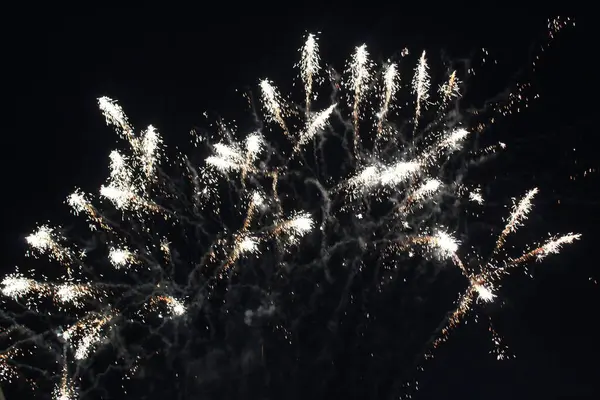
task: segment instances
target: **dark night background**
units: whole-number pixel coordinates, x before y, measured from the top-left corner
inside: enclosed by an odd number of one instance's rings
[[[403,48],[430,50],[432,60],[442,47],[458,57],[484,45],[501,64],[497,74],[508,82],[510,73],[527,64],[530,45],[544,41],[546,17],[510,15],[495,18],[410,16],[383,12],[364,18],[361,12],[320,15],[316,12],[291,17],[214,15],[198,20],[145,21],[140,15],[132,23],[121,20],[119,13],[103,16],[65,15],[51,22],[27,22],[27,30],[3,40],[4,77],[1,169],[2,173],[1,241],[0,264],[3,272],[12,271],[15,265],[26,265],[24,239],[38,221],[58,221],[69,212],[63,201],[76,185],[90,191],[99,186],[107,175],[107,156],[117,141],[97,108],[96,99],[103,94],[118,100],[135,126],[155,125],[168,143],[184,143],[205,110],[237,116],[242,110],[238,89],[256,85],[259,78],[268,77],[277,82],[290,82],[304,31],[319,32],[322,59],[340,69],[355,45],[367,43],[375,60],[384,59]],[[515,135],[512,156],[492,164],[501,180],[512,182],[505,200],[536,184],[542,190],[536,201],[533,216],[527,230],[533,238],[545,238],[547,233],[581,232],[584,239],[533,268],[535,280],[518,276],[507,281],[506,305],[492,314],[516,359],[500,362],[486,352],[486,328],[458,330],[427,370],[421,383],[421,398],[506,399],[594,398],[599,392],[598,378],[600,374],[597,312],[600,274],[596,270],[596,227],[600,226],[598,192],[597,126],[591,126],[593,91],[590,21],[576,17],[577,26],[564,31],[542,58],[534,83],[542,98],[525,115],[517,117],[504,135]],[[583,171],[594,167],[597,172],[583,176]],[[4,388],[8,400],[14,399],[9,388]]]

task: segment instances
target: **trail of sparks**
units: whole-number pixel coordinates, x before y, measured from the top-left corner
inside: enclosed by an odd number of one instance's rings
[[[369,54],[366,49],[366,45],[357,47],[351,61],[350,66],[351,75],[350,86],[352,88],[353,92],[352,118],[354,131],[354,153],[357,160],[359,160],[360,142],[359,128],[360,114],[360,104],[364,99],[366,90],[365,86],[370,78],[370,73],[371,63],[369,60]]]
[[[285,135],[289,137],[290,134],[285,121],[281,98],[276,89],[269,80],[264,79],[260,83],[260,87],[262,91],[263,101],[263,105],[268,119],[276,121],[282,129]]]
[[[416,122],[420,117],[423,109],[426,105],[429,97],[430,80],[426,56],[426,52],[423,51],[418,64],[415,70],[415,74],[412,82],[413,92],[416,97],[415,120]]]
[[[319,70],[319,58],[317,38],[314,34],[309,34],[305,43],[301,50],[302,54],[301,58],[300,67],[302,79],[304,83],[306,96],[305,98],[306,116],[308,117],[310,110],[311,102],[311,98],[313,94],[313,82]]]
[[[534,188],[525,195],[522,200],[515,204],[505,227],[497,240],[494,252],[496,252],[501,249],[509,233],[514,232],[526,217],[531,210],[533,197],[538,193],[538,189]]]
[[[394,96],[399,87],[399,77],[397,65],[391,62],[386,68],[384,74],[384,89],[383,100],[380,112],[378,114],[377,130],[374,147],[376,151],[379,141],[383,135],[385,124],[385,120],[389,111],[390,106]]]
[[[78,398],[76,389],[74,384],[72,380],[69,375],[68,369],[65,363],[61,377],[60,383],[57,384],[54,390],[53,395],[53,400],[75,400]]]

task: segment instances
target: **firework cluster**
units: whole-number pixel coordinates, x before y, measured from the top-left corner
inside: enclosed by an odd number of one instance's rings
[[[345,79],[333,79],[329,96],[320,96],[324,74],[316,35],[308,35],[298,65],[304,89],[303,105],[291,103],[269,79],[259,82],[262,122],[245,133],[221,121],[209,135],[193,134],[200,159],[181,155],[169,160],[159,132],[152,126],[137,133],[116,101],[103,96],[98,103],[107,123],[115,128],[128,147],[111,152],[108,180],[95,195],[76,189],[66,200],[73,213],[86,219],[86,234],[75,236],[58,226],[42,225],[26,238],[33,257],[47,257],[48,262],[26,274],[18,271],[2,278],[0,289],[7,305],[1,316],[9,323],[2,334],[1,375],[8,381],[37,374],[27,354],[46,352],[54,356],[54,376],[43,375],[54,382],[53,398],[63,400],[84,397],[89,360],[113,347],[115,362],[128,380],[143,366],[145,356],[157,351],[148,342],[157,335],[173,346],[177,340],[171,332],[191,332],[201,319],[209,331],[214,322],[207,313],[229,316],[245,286],[259,287],[257,307],[244,306],[241,316],[248,327],[260,319],[287,313],[276,301],[280,293],[294,294],[293,276],[317,269],[328,270],[333,261],[344,266],[374,256],[388,271],[417,258],[454,267],[464,278],[466,288],[425,354],[429,358],[479,302],[495,302],[503,278],[517,267],[559,251],[562,246],[580,238],[577,234],[556,235],[522,253],[508,254],[504,245],[526,220],[539,190],[533,188],[516,201],[488,256],[478,257],[475,264],[463,257],[473,249],[463,249],[458,235],[450,228],[457,208],[481,207],[486,203],[480,186],[463,183],[465,160],[484,157],[506,148],[502,142],[471,152],[468,147],[483,128],[469,126],[452,111],[460,100],[464,80],[459,71],[449,67],[445,79],[433,83],[425,50],[412,62],[405,51],[402,59],[377,67],[363,44],[356,48],[349,61]],[[490,328],[499,359],[505,355],[498,335]],[[273,328],[288,337],[292,327],[279,322]],[[30,325],[31,315],[38,315],[47,329]],[[411,97],[400,107],[403,86]],[[376,285],[382,291],[384,279]]]

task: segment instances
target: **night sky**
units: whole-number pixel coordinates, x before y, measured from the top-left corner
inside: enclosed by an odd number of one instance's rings
[[[97,108],[97,98],[105,95],[118,100],[135,126],[155,125],[168,143],[184,147],[191,129],[201,123],[204,110],[234,118],[245,111],[242,90],[257,88],[258,80],[265,77],[287,84],[298,74],[292,67],[297,60],[305,32],[320,32],[321,58],[340,69],[355,46],[366,43],[375,61],[383,60],[407,47],[415,52],[426,48],[433,59],[443,48],[451,57],[466,57],[477,48],[486,47],[499,62],[485,88],[474,88],[475,93],[501,91],[544,41],[546,18],[513,15],[487,19],[410,16],[385,11],[364,19],[361,12],[321,16],[316,11],[281,17],[271,15],[235,17],[223,14],[197,19],[147,20],[141,16],[127,23],[116,13],[104,16],[68,15],[50,21],[30,21],[28,31],[16,36],[3,48],[4,82],[2,181],[0,261],[3,273],[13,272],[15,265],[27,266],[33,260],[26,258],[24,238],[39,222],[59,222],[70,212],[63,201],[75,186],[93,192],[108,175],[108,154],[116,145],[116,137]],[[597,126],[590,124],[596,109],[589,48],[591,27],[585,19],[576,19],[577,26],[564,31],[543,56],[532,84],[541,95],[528,111],[501,125],[503,140],[512,145],[507,156],[492,162],[483,176],[496,176],[494,195],[506,204],[532,186],[541,188],[531,217],[519,240],[546,238],[548,233],[582,232],[583,239],[532,268],[535,280],[517,273],[506,282],[501,306],[488,310],[516,359],[499,362],[487,352],[489,340],[485,325],[460,327],[425,370],[417,398],[507,399],[595,398],[600,392],[597,308],[600,299],[595,242],[599,238],[593,229],[600,225],[598,182]],[[338,374],[324,390],[304,391],[320,398],[372,398],[373,391],[350,391],[357,385],[352,362],[338,356]],[[411,359],[381,356],[381,363],[371,362],[364,372],[366,379],[374,373],[410,375]],[[396,306],[391,301],[378,303],[380,315],[393,315]],[[278,392],[261,390],[260,394],[246,393],[244,398],[276,398]],[[356,343],[356,339],[329,339],[340,355],[345,342]],[[16,389],[2,385],[8,400],[23,398]],[[403,341],[403,336],[394,337],[392,322],[382,340]],[[497,223],[506,215],[498,206]],[[314,387],[326,387],[313,375]],[[385,353],[385,342],[378,344],[380,352]],[[339,334],[352,335],[352,328]],[[591,168],[597,172],[582,174]]]

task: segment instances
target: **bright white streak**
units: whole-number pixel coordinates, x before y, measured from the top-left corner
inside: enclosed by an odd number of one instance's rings
[[[364,96],[364,92],[363,88],[366,84],[370,76],[368,57],[368,54],[365,43],[361,46],[357,47],[350,64],[351,78],[351,87],[354,92],[353,111],[352,115],[354,130],[354,152],[357,159],[359,158],[359,152],[360,138],[358,130],[358,126],[360,117],[360,104]]]
[[[237,161],[241,161],[243,158],[239,151],[233,147],[222,143],[216,143],[213,147],[218,156],[225,159],[229,159]]]
[[[161,139],[158,133],[154,127],[150,125],[143,135],[141,145],[141,153],[142,151],[141,159],[143,168],[147,178],[149,178],[153,175],[155,166],[158,160],[160,153],[158,152]]]
[[[378,119],[384,119],[389,109],[389,105],[395,93],[399,86],[397,82],[398,71],[397,70],[397,65],[392,63],[393,64],[388,65],[385,71],[384,76],[384,84],[385,88],[384,99],[381,109],[380,113],[378,115]]]
[[[320,131],[324,128],[337,104],[332,104],[331,106],[324,110],[316,114],[311,120],[306,130],[300,134],[299,144],[304,144],[310,140]]]
[[[382,171],[382,172],[379,176],[378,183],[382,185],[394,185],[404,181],[410,176],[416,172],[420,169],[420,164],[416,162],[399,162],[387,168]]]
[[[399,162],[381,169],[376,166],[369,166],[365,168],[358,174],[348,181],[349,186],[356,188],[370,189],[377,186],[391,186],[403,182],[410,176],[418,171],[421,167],[420,163],[414,162]]]
[[[275,88],[267,79],[261,81],[259,85],[262,93],[263,105],[266,111],[266,116],[268,121],[274,121],[278,123],[283,130],[285,135],[290,136],[283,117],[282,106],[280,97]]]
[[[530,211],[532,207],[532,199],[538,192],[538,188],[534,188],[529,191],[519,203],[514,206],[505,229],[514,232],[516,229],[522,222]]]
[[[125,133],[131,129],[128,122],[124,112],[117,102],[105,96],[98,99],[98,104],[100,109],[105,117],[107,124],[111,124],[121,128]]]
[[[563,245],[572,243],[574,240],[578,240],[581,238],[581,234],[570,234],[551,240],[542,246],[542,251],[537,254],[538,261],[549,254],[554,254],[558,253]]]
[[[318,44],[314,34],[309,34],[305,43],[302,48],[300,66],[301,77],[304,83],[306,96],[306,112],[309,113],[312,94],[312,89],[314,77],[318,72],[319,68],[319,63]]]
[[[526,218],[532,207],[532,199],[538,192],[538,188],[533,188],[517,203],[513,205],[513,208],[507,223],[498,238],[494,252],[495,252],[501,249],[509,233],[516,231],[518,227],[522,225],[522,221]]]
[[[414,75],[412,84],[413,92],[416,96],[416,102],[415,119],[419,118],[421,114],[421,109],[426,106],[429,95],[430,79],[428,71],[428,67],[426,57],[426,53],[427,52],[423,51],[418,64],[415,70],[415,75]]]
[[[117,209],[127,209],[134,203],[135,194],[132,190],[125,187],[118,187],[112,184],[108,186],[101,186],[100,191],[100,195],[112,201]]]
[[[436,179],[430,179],[421,186],[415,193],[414,198],[415,200],[419,200],[430,195],[438,190],[442,184],[442,182]]]

